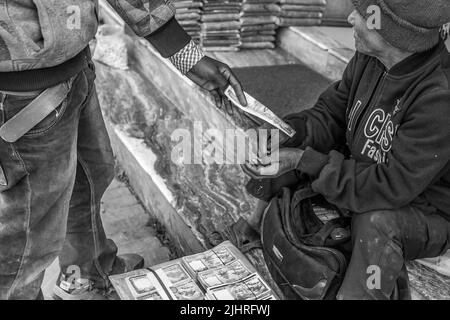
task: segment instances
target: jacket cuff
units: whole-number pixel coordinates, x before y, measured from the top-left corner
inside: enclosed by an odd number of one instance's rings
[[[196,65],[204,56],[202,50],[196,45],[194,41],[191,40],[185,47],[169,58],[173,65],[184,75],[188,73],[192,67]]]
[[[295,135],[283,143],[284,148],[285,147],[298,147],[302,145],[306,137],[306,120],[303,118],[285,118],[284,121],[291,127],[296,131]]]
[[[179,51],[183,48],[190,42],[191,38],[179,24],[175,18],[173,18],[153,33],[145,37],[158,51],[162,57],[167,58],[173,55]]]
[[[302,156],[298,165],[297,169],[304,173],[308,174],[311,177],[318,177],[322,169],[328,162],[329,156],[319,152],[315,150],[310,147],[307,147],[304,152]]]

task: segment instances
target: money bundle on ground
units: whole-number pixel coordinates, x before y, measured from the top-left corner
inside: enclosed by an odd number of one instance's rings
[[[242,9],[240,16],[241,28],[241,44],[240,48],[245,49],[270,49],[275,48],[276,32],[277,24],[276,26],[277,18],[280,13],[280,7],[277,5],[276,0],[243,0]]]
[[[279,298],[245,256],[233,245],[228,240],[207,251],[173,260],[145,269],[139,269],[127,273],[109,276],[109,278],[119,297],[123,300],[202,300],[206,299],[213,300],[274,300]]]
[[[240,31],[240,22],[239,20],[241,8],[241,4],[240,0],[204,0],[203,5],[203,14],[201,18],[201,45],[205,51],[235,51],[239,50],[240,40],[239,29]]]
[[[322,20],[323,14],[326,8],[327,0],[280,0],[280,7],[281,11],[278,23],[279,26],[307,26],[320,25]]]
[[[200,22],[202,11],[203,4],[201,0],[176,0],[172,2],[176,9],[176,18],[180,24],[192,38],[194,41],[199,42],[200,40]]]

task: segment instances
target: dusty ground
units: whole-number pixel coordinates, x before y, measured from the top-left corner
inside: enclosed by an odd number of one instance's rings
[[[102,216],[104,227],[108,237],[114,240],[119,248],[119,254],[126,253],[138,253],[144,257],[146,266],[152,266],[172,259],[173,255],[170,249],[170,243],[167,239],[162,229],[152,220],[132,193],[128,188],[126,182],[115,179],[106,192],[103,198],[102,205]],[[47,271],[45,277],[42,289],[46,299],[51,299],[53,287],[59,272],[58,262],[56,260]]]

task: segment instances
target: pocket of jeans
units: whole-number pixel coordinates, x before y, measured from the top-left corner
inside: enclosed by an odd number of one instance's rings
[[[46,133],[56,125],[64,115],[67,108],[68,100],[70,92],[74,79],[75,78],[71,78],[67,83],[69,87],[69,93],[59,105],[48,115],[41,121],[35,125],[32,129],[27,132],[24,136],[34,136],[41,135]],[[32,102],[37,96],[22,96],[8,95],[5,101],[5,122],[11,119],[18,113]]]

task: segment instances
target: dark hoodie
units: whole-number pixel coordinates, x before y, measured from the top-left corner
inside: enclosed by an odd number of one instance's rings
[[[334,84],[323,93],[313,108],[285,118],[299,132],[284,145],[306,148],[298,169],[312,177],[314,190],[322,194],[330,202],[357,213],[385,209],[395,209],[417,201],[426,201],[438,209],[450,220],[450,54],[443,41],[432,50],[412,55],[389,70],[377,59],[357,52],[345,70],[342,80]],[[335,150],[343,147],[349,151],[347,156]]]

